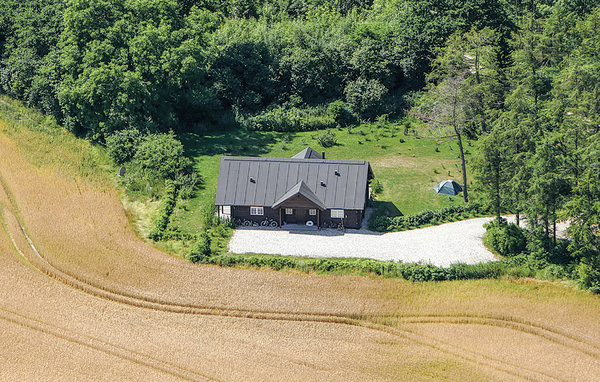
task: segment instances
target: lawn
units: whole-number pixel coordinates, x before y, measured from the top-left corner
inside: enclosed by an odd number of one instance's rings
[[[434,194],[432,189],[439,181],[451,178],[461,182],[460,163],[457,144],[454,139],[418,138],[412,132],[408,135],[403,134],[403,126],[396,124],[364,124],[355,128],[334,130],[338,143],[334,147],[324,148],[319,144],[317,138],[323,131],[298,132],[288,133],[233,130],[205,136],[190,133],[179,135],[185,146],[187,155],[193,158],[196,170],[203,176],[203,186],[192,199],[180,203],[173,217],[173,222],[185,232],[196,232],[201,225],[201,210],[213,203],[217,184],[220,157],[224,155],[243,156],[290,157],[308,146],[318,151],[325,151],[327,159],[345,159],[366,160],[370,162],[376,178],[383,185],[383,192],[376,197],[377,203],[384,206],[391,213],[413,214],[426,209],[437,209],[453,204],[463,203],[461,196],[451,197]]]

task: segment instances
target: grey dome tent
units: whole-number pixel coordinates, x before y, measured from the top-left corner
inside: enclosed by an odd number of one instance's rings
[[[462,188],[456,181],[452,180],[446,180],[441,182],[433,188],[438,194],[443,194],[455,196],[456,195],[463,190],[462,189]]]

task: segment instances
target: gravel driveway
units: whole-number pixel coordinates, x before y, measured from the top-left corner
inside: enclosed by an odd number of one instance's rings
[[[382,234],[375,233],[365,230],[348,230],[344,233],[329,229],[318,231],[297,232],[280,229],[262,229],[242,228],[236,230],[229,244],[229,250],[233,253],[259,253],[306,257],[331,257],[368,258],[385,261],[399,261],[407,263],[418,262],[430,263],[439,266],[446,267],[454,263],[465,263],[470,264],[493,261],[497,258],[484,247],[482,240],[484,232],[483,224],[493,218],[477,218],[473,219],[407,231]]]

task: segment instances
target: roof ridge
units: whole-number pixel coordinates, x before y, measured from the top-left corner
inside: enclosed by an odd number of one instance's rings
[[[279,161],[284,162],[311,163],[328,163],[333,164],[337,163],[344,164],[357,164],[363,165],[370,162],[363,160],[355,160],[333,159],[319,159],[297,158],[262,157],[254,157],[232,156],[222,156],[221,158],[226,161],[240,160],[241,161],[254,161],[275,162]]]

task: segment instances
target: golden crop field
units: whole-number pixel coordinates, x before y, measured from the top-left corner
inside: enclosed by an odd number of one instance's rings
[[[566,380],[600,380],[600,297],[555,283],[519,279],[418,283],[380,278],[321,275],[196,265],[161,252],[136,237],[111,182],[94,182],[77,175],[77,166],[55,166],[46,138],[8,128],[0,122],[0,358],[0,380],[258,380],[436,380]],[[61,156],[61,162],[82,160],[89,153],[84,149]]]

